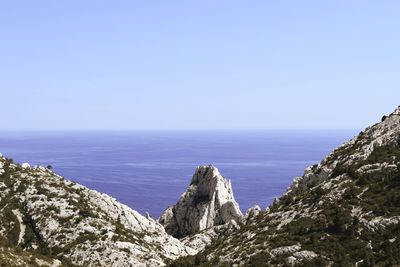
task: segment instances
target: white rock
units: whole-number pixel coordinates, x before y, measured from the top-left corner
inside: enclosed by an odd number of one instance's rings
[[[22,163],[21,166],[23,168],[30,168],[30,164],[28,163]]]
[[[296,252],[291,256],[287,258],[288,263],[292,265],[298,264],[305,260],[310,260],[318,256],[315,252],[311,251],[303,250],[305,251],[300,251]]]
[[[301,249],[300,245],[294,245],[290,246],[285,246],[276,248],[271,250],[270,253],[273,257],[275,257],[284,254],[293,253],[299,251]]]
[[[197,251],[201,251],[214,240],[218,238],[220,236],[226,236],[235,231],[239,229],[239,226],[236,221],[232,220],[231,221],[223,225],[215,226],[212,227],[193,235],[184,238],[180,240],[181,242]]]
[[[245,217],[245,219],[256,217],[262,210],[259,205],[255,205],[253,206],[247,210],[244,217]]]
[[[22,215],[20,211],[16,209],[11,211],[14,212],[12,213],[16,216],[19,223],[19,226],[20,230],[18,240],[18,244],[21,244],[23,242],[26,229],[25,223],[23,221]]]
[[[232,220],[236,221],[240,221],[243,216],[237,203],[234,198],[230,181],[226,180],[219,172],[217,168],[213,166],[199,166],[194,174],[190,185],[186,192],[183,193],[177,204],[171,207],[167,208],[158,220],[165,228],[168,233],[179,238],[194,234],[211,227],[218,225],[222,225]]]

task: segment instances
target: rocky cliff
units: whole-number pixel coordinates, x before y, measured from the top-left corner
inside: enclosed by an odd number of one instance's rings
[[[232,221],[240,221],[243,216],[234,198],[231,183],[222,176],[216,167],[212,166],[199,166],[194,174],[189,187],[182,195],[176,205],[169,207],[161,216],[158,221],[163,225],[168,233],[178,238],[180,238],[197,233],[215,226],[223,225]]]
[[[27,164],[15,164],[10,160],[0,156],[0,263],[6,266],[107,266],[163,266],[168,259],[174,259],[180,256],[196,253],[178,240],[166,233],[162,225],[150,218],[143,217],[135,211],[118,202],[114,198],[69,181],[42,167],[31,167]]]
[[[398,266],[400,262],[400,107],[391,114],[383,117],[381,122],[369,127],[359,135],[335,150],[319,163],[306,169],[304,175],[296,178],[286,193],[272,204],[267,210],[250,217],[242,226],[225,236],[221,235],[196,256],[185,257],[174,262],[171,266],[379,266]]]

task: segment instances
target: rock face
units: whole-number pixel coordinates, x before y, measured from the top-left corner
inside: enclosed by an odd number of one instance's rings
[[[180,240],[184,244],[197,251],[202,251],[208,245],[221,236],[228,235],[239,229],[240,225],[236,221],[232,220],[225,224],[211,227],[191,236],[188,236]]]
[[[196,253],[193,249],[166,233],[163,226],[154,220],[143,216],[109,196],[95,191],[67,180],[42,167],[31,167],[27,164],[20,165],[0,156],[0,263],[4,263],[8,266],[56,266],[60,265],[89,266],[164,266],[167,260]]]
[[[212,166],[199,166],[196,170],[189,187],[186,192],[182,194],[177,204],[168,208],[160,217],[158,220],[165,228],[167,233],[175,237],[180,238],[200,232],[211,227],[226,224],[232,220],[239,222],[243,216],[238,205],[234,199],[231,183],[221,175],[216,167]]]
[[[211,240],[211,244],[207,246],[195,257],[189,257],[176,261],[176,264],[183,263],[188,265],[196,263],[200,266],[361,266],[400,266],[400,106],[391,115],[382,117],[382,121],[368,128],[350,141],[337,148],[319,163],[306,169],[303,176],[296,178],[283,196],[275,201],[265,212],[256,207],[249,210],[240,229],[231,231]],[[209,240],[196,238],[189,241],[184,241],[193,248]]]

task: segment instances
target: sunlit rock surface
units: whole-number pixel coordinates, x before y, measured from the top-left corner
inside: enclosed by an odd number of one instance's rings
[[[42,265],[69,264],[80,266],[164,266],[167,260],[195,253],[193,249],[166,233],[163,226],[151,218],[147,218],[111,197],[67,180],[47,169],[42,167],[31,168],[28,164],[16,164],[0,156],[0,240],[6,249],[0,250],[0,259],[2,255],[9,258],[21,257],[20,266],[27,266],[25,261],[44,261]],[[44,255],[48,258],[42,259],[40,255]]]
[[[237,203],[234,198],[231,183],[221,175],[216,167],[212,166],[199,166],[196,170],[189,187],[182,195],[179,200],[174,206],[167,208],[165,212],[161,215],[158,221],[163,225],[168,233],[179,238],[194,234],[209,228],[225,224],[231,221],[239,221],[243,216]]]

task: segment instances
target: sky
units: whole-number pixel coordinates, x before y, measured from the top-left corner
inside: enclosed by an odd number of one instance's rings
[[[400,1],[264,1],[103,1],[99,0],[37,1],[17,1],[0,1],[0,79],[1,119],[0,130],[133,130],[137,129],[178,130],[327,129],[363,129],[400,105]]]

